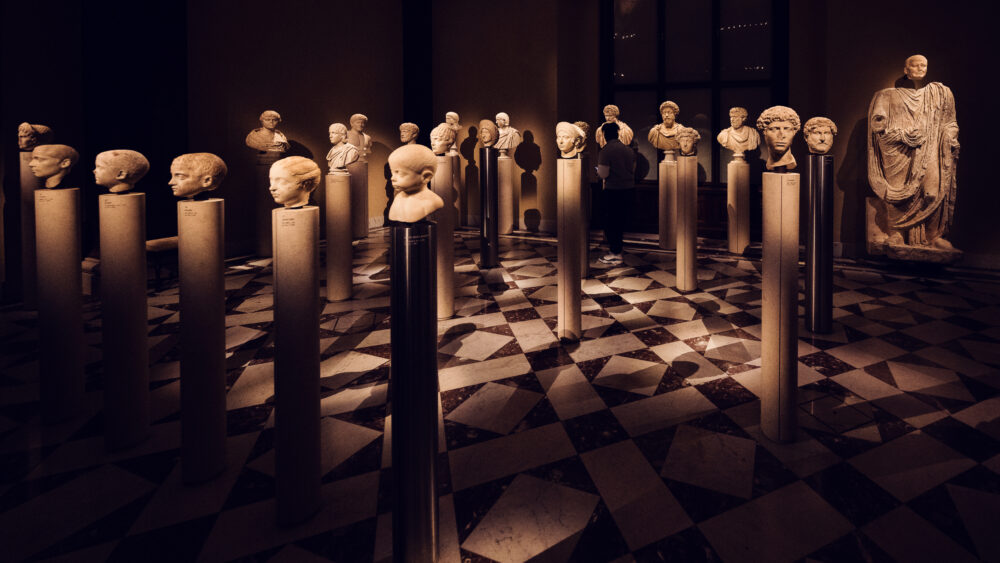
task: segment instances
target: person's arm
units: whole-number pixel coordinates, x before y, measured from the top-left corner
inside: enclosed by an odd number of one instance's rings
[[[597,175],[602,179],[607,179],[610,173],[610,166],[601,164],[596,167]]]

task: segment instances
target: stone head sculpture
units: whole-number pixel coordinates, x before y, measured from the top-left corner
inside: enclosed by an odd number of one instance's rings
[[[184,198],[191,198],[204,191],[210,191],[218,188],[228,172],[227,166],[221,158],[211,153],[188,153],[176,157],[172,162],[170,169],[171,178],[169,182],[174,196]]]
[[[560,151],[562,158],[576,158],[578,154],[582,149],[586,133],[579,127],[573,123],[565,122],[559,122],[556,127],[556,143]]]
[[[602,112],[605,118],[606,122],[612,122],[616,121],[620,113],[618,106],[612,104],[608,104],[603,108]]]
[[[501,129],[509,126],[510,122],[509,115],[504,112],[501,112],[495,115],[495,120],[497,127]]]
[[[63,179],[79,159],[79,153],[74,149],[66,145],[58,144],[37,145],[33,150],[29,166],[34,175],[45,180],[45,188],[58,188]]]
[[[487,119],[482,119],[479,124],[479,139],[484,147],[492,147],[496,142],[499,135],[497,126],[491,121]]]
[[[25,122],[18,125],[18,146],[21,151],[30,151],[36,146],[40,144],[48,144],[51,140],[51,130],[48,126],[37,124],[30,124]]]
[[[281,122],[281,116],[277,111],[271,110],[266,110],[260,115],[259,119],[262,127],[270,131],[274,131],[279,123]]]
[[[342,143],[346,142],[347,134],[348,131],[346,126],[341,123],[334,123],[329,126],[328,130],[330,143],[333,145],[339,145]]]
[[[738,129],[743,126],[748,116],[748,113],[746,109],[742,107],[734,107],[729,110],[730,125],[734,129]]]
[[[808,146],[810,153],[815,154],[825,154],[829,152],[832,147],[833,140],[838,131],[835,123],[827,117],[813,117],[806,121],[803,127],[803,135]]]
[[[291,156],[279,160],[271,165],[269,174],[270,180],[269,190],[276,203],[287,208],[301,207],[308,204],[310,194],[317,187],[321,174],[319,166],[310,159],[299,156]]]
[[[457,130],[461,127],[460,122],[460,117],[458,113],[454,112],[447,112],[445,122],[451,127],[456,130]]]
[[[780,167],[795,168],[796,162],[790,150],[792,139],[801,126],[798,114],[793,109],[783,106],[773,106],[762,112],[757,121],[757,128],[763,133],[768,149],[766,168],[770,170]]]
[[[389,211],[389,219],[394,221],[409,222],[419,221],[444,205],[443,200],[436,194],[426,187],[433,178],[437,167],[437,158],[430,149],[422,145],[414,144],[403,146],[393,151],[387,159],[392,174],[391,181],[396,193]]]
[[[442,155],[446,153],[455,140],[456,132],[448,123],[441,123],[432,130],[430,134],[430,140],[432,152],[437,155]]]
[[[399,126],[401,144],[414,144],[419,134],[419,128],[415,123],[407,122]]]
[[[584,137],[581,141],[579,150],[582,152],[586,149],[586,139],[590,131],[590,127],[588,123],[584,121],[577,121],[573,123],[584,132]]]
[[[904,67],[904,73],[907,78],[913,81],[922,81],[926,76],[928,65],[928,59],[922,55],[917,54],[911,56],[906,59]]]
[[[679,107],[675,102],[667,100],[660,104],[659,109],[663,125],[667,127],[672,127],[674,124],[679,113]]]
[[[149,161],[141,153],[131,150],[111,150],[99,153],[95,160],[94,176],[97,185],[108,188],[111,193],[121,193],[133,189],[135,184],[149,171]]]
[[[253,130],[248,134],[245,140],[245,144],[249,147],[262,152],[283,153],[287,151],[290,147],[287,139],[282,132],[276,129],[277,125],[281,122],[281,117],[279,113],[273,110],[266,110],[259,116],[261,127]]]
[[[676,139],[680,148],[680,154],[684,156],[693,156],[697,154],[697,145],[701,137],[698,131],[689,127],[682,127],[676,134]]]
[[[353,131],[361,132],[365,131],[367,125],[368,119],[365,115],[358,113],[351,115],[349,122]]]

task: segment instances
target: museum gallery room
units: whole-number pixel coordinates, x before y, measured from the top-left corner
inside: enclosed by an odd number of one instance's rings
[[[398,0],[6,1],[2,2],[0,150],[0,561],[477,562],[1000,562],[1000,195],[990,173],[994,81],[976,53],[994,52],[992,21],[972,2],[820,0]]]

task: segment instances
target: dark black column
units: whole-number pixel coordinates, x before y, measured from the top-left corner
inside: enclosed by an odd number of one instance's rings
[[[808,158],[809,162],[808,207],[808,218],[806,248],[805,321],[807,330],[816,333],[829,333],[832,329],[832,309],[833,199],[833,155],[810,154]]]
[[[491,147],[482,147],[479,154],[480,165],[481,235],[480,240],[481,268],[493,268],[499,266],[498,253],[498,210],[498,151]]]
[[[393,560],[398,563],[432,563],[437,560],[438,512],[435,471],[438,446],[438,408],[436,277],[436,224],[426,221],[393,225],[390,251],[391,271],[391,361],[390,393],[392,422],[393,528]]]

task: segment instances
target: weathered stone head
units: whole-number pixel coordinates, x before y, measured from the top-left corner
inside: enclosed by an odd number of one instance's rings
[[[191,198],[202,192],[217,189],[228,173],[227,166],[221,158],[211,153],[188,153],[176,157],[172,162],[170,169],[171,178],[169,182],[174,196],[184,198]]]
[[[742,107],[732,107],[729,111],[730,124],[733,129],[740,129],[744,124],[747,118],[748,114],[747,110]]]
[[[450,146],[454,143],[456,134],[455,130],[447,123],[441,123],[430,132],[430,140],[432,152],[437,155],[442,155],[446,153]]]
[[[334,145],[338,145],[346,141],[347,133],[347,127],[341,123],[334,123],[329,126],[328,130],[330,143]]]
[[[562,158],[575,158],[582,149],[582,147],[585,142],[585,132],[575,124],[563,121],[557,124],[556,129],[556,143],[560,151]]]
[[[364,132],[367,125],[368,119],[365,115],[358,113],[351,115],[350,119],[351,129],[358,132]]]
[[[757,128],[763,133],[768,149],[768,156],[766,167],[769,171],[778,167],[786,167],[791,170],[797,165],[790,149],[793,137],[800,127],[799,115],[792,109],[785,106],[773,106],[762,112],[757,121]]]
[[[509,126],[510,122],[509,115],[504,112],[499,112],[501,113],[496,114],[495,119],[496,124],[498,128],[504,128]]]
[[[911,56],[906,59],[904,67],[904,73],[909,80],[916,81],[922,81],[926,76],[928,65],[928,59],[922,55],[917,54]]]
[[[698,131],[693,128],[687,127],[683,127],[677,132],[675,136],[680,148],[680,154],[684,156],[692,156],[697,154],[697,145],[701,137]]]
[[[51,140],[51,129],[47,126],[39,124],[30,124],[25,122],[18,125],[18,146],[21,151],[30,151],[36,146],[40,144],[48,144]]]
[[[291,156],[279,160],[272,164],[269,172],[270,182],[269,190],[276,203],[287,208],[301,207],[308,204],[310,194],[317,187],[321,174],[319,166],[310,159],[300,156]]]
[[[498,128],[493,122],[487,119],[482,119],[479,124],[479,139],[484,147],[492,147],[496,142],[499,136]]]
[[[32,157],[29,163],[29,167],[34,175],[45,180],[45,188],[58,188],[63,179],[79,159],[79,153],[74,149],[66,145],[58,144],[37,145],[32,152]]]
[[[806,121],[803,127],[803,134],[811,154],[826,154],[831,150],[834,137],[838,132],[836,125],[833,121],[825,117],[814,117]]]
[[[659,105],[659,111],[661,116],[663,125],[666,127],[672,127],[674,124],[679,113],[679,106],[672,101],[665,101]]]
[[[399,127],[401,144],[414,144],[419,134],[419,128],[415,123],[409,122],[404,122]]]
[[[277,111],[271,110],[266,110],[260,115],[259,119],[262,127],[270,131],[274,131],[277,126],[281,121],[281,116]]]
[[[446,123],[451,127],[456,130],[461,127],[460,122],[460,117],[458,113],[454,112],[446,112]]]
[[[94,173],[96,185],[108,188],[111,193],[121,193],[133,189],[135,184],[149,171],[149,161],[141,153],[131,150],[111,150],[102,152],[96,156]]]
[[[606,122],[611,122],[616,121],[620,113],[619,107],[613,104],[608,104],[603,108],[602,112],[605,118]]]

